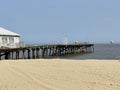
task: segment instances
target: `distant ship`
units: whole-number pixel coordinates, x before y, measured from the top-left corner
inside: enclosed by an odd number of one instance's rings
[[[110,44],[113,44],[115,42],[112,40],[111,39]]]

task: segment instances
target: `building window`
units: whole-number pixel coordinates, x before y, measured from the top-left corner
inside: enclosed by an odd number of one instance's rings
[[[7,37],[2,37],[2,42],[3,44],[7,44],[8,42],[8,41]]]
[[[14,43],[14,37],[9,37],[9,43]]]
[[[3,41],[5,41],[3,36],[2,38],[2,42],[4,45],[5,42]]]

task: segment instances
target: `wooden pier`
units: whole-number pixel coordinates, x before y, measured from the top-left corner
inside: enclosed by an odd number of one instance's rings
[[[94,52],[94,44],[70,44],[66,45],[62,44],[56,44],[54,45],[37,45],[29,46],[18,48],[12,48],[0,49],[0,59],[33,59],[46,58],[60,56],[68,55],[72,54],[83,53],[87,53]]]

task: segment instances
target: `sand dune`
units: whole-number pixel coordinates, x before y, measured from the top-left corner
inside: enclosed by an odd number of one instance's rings
[[[59,59],[55,60],[51,59],[47,60],[39,59],[41,60],[10,60],[6,61],[4,60],[0,61],[0,90],[120,90],[120,62],[117,60],[79,60],[62,60]]]

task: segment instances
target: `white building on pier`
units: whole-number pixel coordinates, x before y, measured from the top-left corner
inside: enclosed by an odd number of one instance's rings
[[[0,48],[16,48],[20,47],[20,34],[18,34],[8,30],[1,27],[0,28]]]

